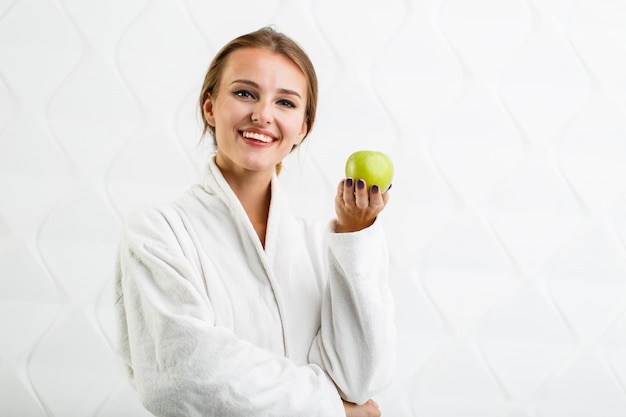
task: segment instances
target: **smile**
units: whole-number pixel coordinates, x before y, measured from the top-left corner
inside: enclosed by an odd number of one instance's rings
[[[242,136],[245,138],[260,141],[265,143],[269,143],[274,141],[274,138],[258,133],[244,131],[243,133],[242,131]]]

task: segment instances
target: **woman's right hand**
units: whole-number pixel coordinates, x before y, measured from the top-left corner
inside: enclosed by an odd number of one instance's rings
[[[346,417],[380,417],[381,413],[379,409],[378,404],[374,401],[370,399],[365,403],[361,405],[354,404],[349,402],[343,401],[344,408],[346,413]]]

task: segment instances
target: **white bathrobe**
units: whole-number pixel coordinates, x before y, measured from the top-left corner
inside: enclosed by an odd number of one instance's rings
[[[172,204],[139,211],[127,219],[121,241],[116,283],[116,310],[119,334],[119,349],[132,383],[145,407],[157,416],[196,416],[237,417],[302,416],[345,417],[341,398],[357,403],[364,403],[388,384],[395,360],[393,305],[387,274],[387,251],[383,232],[377,224],[356,233],[333,233],[328,226],[316,227],[292,216],[276,177],[272,179],[270,211],[264,248],[238,200],[212,160],[202,185],[194,187]]]

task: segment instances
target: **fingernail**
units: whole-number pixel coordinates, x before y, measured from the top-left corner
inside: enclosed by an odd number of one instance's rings
[[[373,185],[371,189],[374,194],[378,193],[379,191],[379,186],[377,185]]]
[[[357,182],[357,188],[359,189],[363,189],[365,185],[364,181],[361,179],[360,178]]]
[[[353,179],[351,178],[347,178],[346,180],[346,184],[349,188],[350,187],[353,185]]]
[[[387,189],[388,192],[392,187],[393,184],[390,184]]]

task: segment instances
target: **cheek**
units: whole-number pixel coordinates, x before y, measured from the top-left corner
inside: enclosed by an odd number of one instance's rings
[[[299,141],[304,135],[306,133],[305,116],[304,114],[299,114],[290,120],[290,131],[294,137]]]
[[[236,108],[230,108],[226,111],[222,110],[222,108],[218,108],[214,113],[215,126],[216,130],[228,131],[232,129],[234,125],[240,122],[241,117],[238,112]]]

